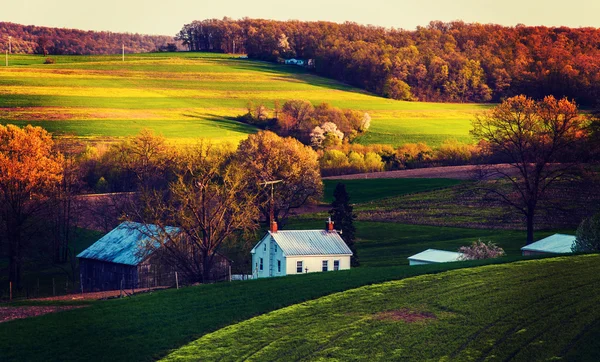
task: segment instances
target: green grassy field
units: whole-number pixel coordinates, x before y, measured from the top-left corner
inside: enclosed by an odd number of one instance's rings
[[[355,180],[323,180],[324,186],[324,202],[329,203],[333,202],[333,193],[338,183],[343,183],[346,187],[346,189],[350,196],[351,203],[358,204],[397,196],[434,190],[448,187],[460,184],[461,180],[447,179],[359,179]]]
[[[421,276],[347,291],[279,310],[209,334],[169,355],[166,361],[237,361],[241,360],[256,361],[295,360],[384,361],[396,360],[519,361],[565,360],[596,361],[600,358],[597,335],[600,330],[599,289],[600,256],[592,255],[531,261],[451,271],[441,274]]]
[[[257,130],[253,127],[233,121],[232,118],[244,113],[247,101],[262,102],[271,107],[277,101],[283,102],[293,99],[309,100],[315,104],[327,102],[336,106],[369,112],[373,119],[370,131],[358,139],[359,144],[383,143],[398,145],[409,142],[425,142],[435,147],[447,139],[469,141],[470,120],[489,105],[400,102],[373,96],[365,92],[326,78],[316,76],[301,68],[240,59],[225,54],[189,53],[126,54],[126,61],[122,62],[120,56],[52,56],[57,64],[43,64],[45,57],[29,55],[11,55],[9,67],[0,67],[0,123],[37,124],[59,135],[70,135],[91,139],[113,138],[135,135],[141,128],[150,128],[176,142],[188,142],[199,137],[236,142]]]
[[[411,267],[406,266],[374,268],[360,268],[329,273],[316,273],[250,281],[212,284],[185,288],[179,290],[173,289],[122,299],[92,302],[84,308],[31,318],[0,323],[0,349],[3,361],[81,361],[100,360],[123,361],[145,361],[154,360],[206,334],[264,313],[334,293],[366,285],[431,273],[492,263],[503,263],[514,261],[514,257],[488,261],[475,261]],[[48,305],[48,302],[22,302],[17,305]],[[67,302],[51,304],[73,304]]]

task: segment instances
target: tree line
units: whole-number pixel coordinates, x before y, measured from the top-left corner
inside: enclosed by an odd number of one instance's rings
[[[273,61],[294,57],[315,60],[315,72],[345,82],[389,98],[406,100],[464,102],[479,102],[498,101],[504,98],[522,94],[538,99],[551,94],[557,98],[568,97],[583,105],[594,105],[600,95],[600,28],[534,27],[520,25],[511,27],[489,24],[468,24],[461,21],[445,22],[436,21],[412,31],[361,25],[349,22],[341,24],[326,22],[278,21],[246,18],[239,20],[226,18],[195,21],[184,25],[176,37],[191,51],[209,51],[233,53],[247,53],[250,58]]]
[[[0,33],[2,37],[3,51],[9,49],[9,36],[12,53],[64,55],[116,54],[121,52],[123,44],[127,53],[135,53],[150,52],[160,50],[177,51],[177,44],[173,37],[169,36],[149,35],[126,33],[117,33],[105,31],[87,31],[71,29],[21,25],[7,22],[0,22]]]

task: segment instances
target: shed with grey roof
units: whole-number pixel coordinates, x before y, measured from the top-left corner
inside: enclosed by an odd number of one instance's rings
[[[101,238],[78,255],[80,268],[80,280],[83,291],[111,290],[154,287],[161,286],[170,286],[175,284],[175,269],[170,265],[166,265],[158,255],[157,251],[161,249],[161,242],[168,239],[166,234],[179,234],[179,229],[175,227],[168,227],[161,228],[155,225],[130,222],[124,222]],[[221,256],[216,264],[215,272],[219,272],[219,268],[228,270],[230,261]],[[186,282],[180,274],[179,282]]]
[[[575,235],[559,234],[558,233],[530,244],[521,248],[522,252],[522,255],[532,255],[555,254],[565,254],[572,253],[572,248],[574,244],[576,237]]]
[[[424,251],[409,257],[408,256],[409,265],[420,265],[442,263],[459,261],[463,260],[464,255],[463,253],[455,252],[433,249],[428,249]]]
[[[251,251],[253,271],[253,277],[258,278],[280,276],[313,272],[319,272],[350,269],[350,259],[353,253],[333,227],[333,223],[329,220],[326,229],[320,230],[277,230],[277,223],[272,223],[270,231],[259,241]]]

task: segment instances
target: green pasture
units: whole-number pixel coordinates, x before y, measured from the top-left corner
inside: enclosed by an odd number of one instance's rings
[[[90,56],[51,56],[57,64],[42,64],[47,57],[31,55],[10,55],[9,67],[0,67],[0,123],[34,124],[42,126],[53,132],[87,138],[110,138],[127,136],[137,133],[140,128],[150,128],[172,140],[187,142],[200,137],[236,142],[257,129],[231,120],[245,111],[246,104],[251,101],[273,107],[275,101],[283,102],[293,99],[308,100],[315,104],[326,102],[336,106],[368,112],[372,117],[371,130],[356,141],[363,144],[384,143],[396,146],[409,142],[425,142],[435,147],[447,139],[455,139],[466,142],[472,141],[469,135],[470,121],[476,113],[486,109],[488,105],[403,102],[381,98],[333,80],[317,76],[302,68],[242,59],[227,54],[182,52],[170,53],[127,54],[123,63],[120,55]],[[191,112],[200,116],[191,121],[187,115]],[[119,116],[112,115],[119,110]]]
[[[366,285],[431,273],[492,263],[502,263],[514,261],[514,257],[494,260],[453,263],[412,267],[405,266],[382,268],[356,268],[351,270],[326,273],[315,273],[278,278],[239,282],[210,284],[184,288],[179,290],[173,289],[122,299],[92,302],[84,308],[31,318],[0,323],[0,347],[3,361],[79,361],[100,360],[123,361],[150,361],[166,355],[171,351],[219,329],[277,309],[338,292]],[[48,302],[22,302],[17,305],[48,305]],[[60,305],[69,304],[61,301]]]
[[[415,179],[367,179],[345,180],[323,180],[324,186],[324,202],[329,203],[333,202],[333,193],[338,183],[343,183],[350,197],[350,202],[354,204],[358,204],[386,198],[399,196],[407,194],[418,193],[438,189],[445,188],[460,184],[461,180],[447,179],[427,179],[417,178]]]
[[[596,307],[600,301],[600,290],[594,286],[599,283],[600,255],[548,259],[449,271],[441,274],[427,275],[351,290],[279,310],[211,333],[169,355],[165,361],[196,361],[217,360],[222,361],[329,360],[350,361],[430,360],[483,361],[530,361],[569,360],[592,361],[600,359],[600,351],[597,336],[600,331],[600,310]]]
[[[521,255],[520,248],[526,244],[526,231],[510,230],[497,230],[417,225],[412,225],[389,222],[355,221],[356,233],[356,245],[361,267],[383,267],[408,265],[408,257],[430,248],[452,251],[457,251],[459,247],[469,245],[478,240],[494,242],[505,250],[507,256],[514,257]],[[305,218],[293,219],[281,229],[320,229],[324,227],[325,215],[321,218]],[[553,234],[553,231],[536,231],[536,238],[540,239]]]

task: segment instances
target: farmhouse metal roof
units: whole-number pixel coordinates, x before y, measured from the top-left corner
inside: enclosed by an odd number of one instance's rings
[[[272,237],[280,248],[285,256],[300,256],[323,255],[352,255],[352,252],[337,232],[329,232],[325,230],[281,230],[276,232],[269,232],[257,245],[258,247],[267,237]],[[251,252],[255,253],[256,245]]]
[[[149,254],[145,247],[151,242],[151,246],[157,247],[161,244],[152,237],[160,237],[161,231],[157,225],[146,225],[133,222],[124,222],[104,236],[82,252],[76,256],[82,258],[92,259],[114,263],[130,265],[136,265],[143,261]],[[167,227],[165,232],[172,233],[176,233],[180,229],[173,227]]]
[[[560,234],[556,234],[540,240],[521,248],[522,251],[529,251],[551,253],[572,253],[571,247],[572,247],[575,240],[576,236],[572,235]]]
[[[409,257],[408,258],[409,260],[426,262],[439,263],[459,261],[464,254],[463,253],[455,252],[433,249],[428,249],[424,251]]]

